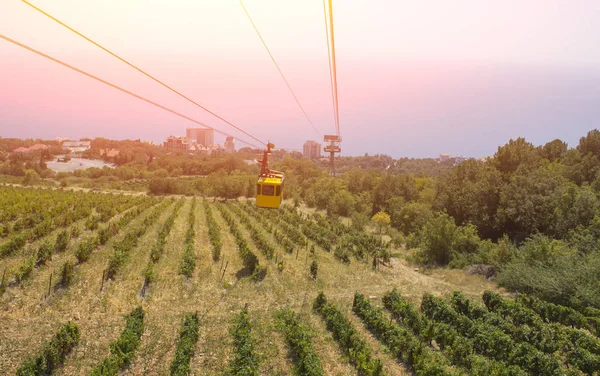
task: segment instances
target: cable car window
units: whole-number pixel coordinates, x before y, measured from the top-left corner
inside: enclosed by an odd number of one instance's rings
[[[267,196],[273,196],[275,190],[273,185],[265,184],[262,187],[262,195]]]
[[[276,186],[276,191],[275,195],[278,196],[282,195],[281,194],[281,186]]]
[[[257,184],[257,194],[260,195],[261,195],[261,184]]]

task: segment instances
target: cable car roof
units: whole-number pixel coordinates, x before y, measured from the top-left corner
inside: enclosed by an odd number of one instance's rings
[[[259,177],[258,182],[262,184],[270,184],[279,185],[283,183],[283,177]]]

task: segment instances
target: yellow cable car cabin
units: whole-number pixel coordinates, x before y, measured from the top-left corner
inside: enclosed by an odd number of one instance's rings
[[[264,208],[279,208],[282,202],[283,197],[284,173],[279,171],[270,170],[268,167],[268,156],[274,145],[269,142],[267,145],[267,150],[264,151],[263,158],[261,161],[257,161],[261,164],[261,171],[258,177],[256,199],[256,206]]]
[[[256,206],[266,208],[279,208],[282,202],[283,192],[283,176],[277,176],[271,175],[271,177],[267,177],[259,176],[257,184]]]

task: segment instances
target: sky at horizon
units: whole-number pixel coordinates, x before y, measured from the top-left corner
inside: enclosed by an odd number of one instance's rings
[[[441,153],[479,157],[493,154],[499,145],[521,136],[538,145],[559,138],[573,146],[591,129],[600,128],[600,2],[594,0],[460,1],[427,0],[416,2],[381,0],[334,0],[341,130],[343,155],[386,154],[396,157],[434,157]],[[237,0],[105,0],[101,2],[74,0],[32,1],[32,3],[144,69],[260,139],[273,141],[278,147],[300,150],[307,139],[320,139],[303,116],[266,53]],[[185,135],[185,128],[196,126],[0,39],[0,137],[49,138],[60,136],[151,140],[159,143],[169,135]],[[320,134],[334,132],[322,0],[245,0],[245,5]],[[155,83],[18,0],[0,1],[0,33],[235,136],[240,133]]]

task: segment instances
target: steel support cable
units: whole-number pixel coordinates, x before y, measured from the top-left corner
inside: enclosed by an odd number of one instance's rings
[[[164,87],[212,115],[239,131],[245,135],[266,146],[266,143],[262,141],[215,113],[168,85],[118,55],[91,39],[41,9],[32,4],[26,0],[21,0],[26,4],[76,34],[108,53],[119,60],[133,68]]]
[[[333,9],[332,0],[329,0],[329,15],[330,23],[331,45],[331,49],[333,72],[334,88],[335,96],[336,118],[336,123],[337,135],[340,136],[339,113],[338,95],[337,78],[336,60],[335,51],[334,26],[333,15]]]
[[[327,0],[323,0],[324,19],[326,35],[326,39],[328,56],[328,62],[329,70],[330,84],[332,103],[334,126],[337,134],[336,110],[335,105],[335,101],[333,85],[333,79],[331,61],[331,52],[329,38],[329,30],[327,16],[327,6],[326,4]]]
[[[157,107],[180,117],[214,131],[220,134],[233,137],[233,136],[185,115],[171,109],[146,98],[125,89],[75,67],[32,48],[16,41],[1,34],[0,33],[0,38],[16,45],[36,54],[59,64],[93,79],[127,94]],[[262,148],[240,139],[237,139],[241,142],[252,147],[259,149]]]
[[[320,136],[321,135],[311,120],[298,99],[290,85],[271,52],[267,45],[265,41],[262,37],[257,27],[253,21],[249,13],[241,0],[239,0],[240,4],[262,43],[285,83],[290,92],[304,115],[312,127],[315,132]]]

